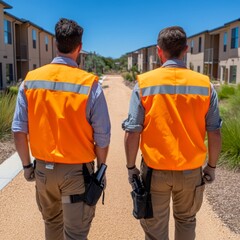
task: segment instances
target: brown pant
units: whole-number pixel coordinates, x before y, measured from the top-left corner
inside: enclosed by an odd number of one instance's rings
[[[168,230],[169,226],[170,199],[172,194],[173,208],[173,212],[175,223],[175,240],[191,240],[195,239],[196,215],[202,205],[204,186],[202,179],[202,172],[201,168],[191,170],[177,171],[153,170],[152,176],[151,189],[153,212],[154,217],[150,219],[141,219],[140,222],[145,234],[145,240],[168,240],[169,238]],[[146,178],[147,167],[143,161],[141,170],[143,179]]]
[[[82,167],[82,164],[50,164],[40,160],[37,160],[35,172],[36,180],[36,198],[39,209],[42,214],[45,224],[45,236],[46,240],[86,240],[89,232],[91,223],[95,213],[95,207],[89,206],[82,201],[75,203],[68,203],[62,199],[67,200],[69,195],[80,194],[84,193],[85,189]],[[93,172],[94,166],[92,162],[86,165],[90,171],[90,173]]]

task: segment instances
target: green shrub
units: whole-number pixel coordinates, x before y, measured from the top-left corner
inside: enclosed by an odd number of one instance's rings
[[[9,93],[16,95],[18,94],[18,87],[16,86],[11,86],[9,89]]]
[[[222,85],[218,91],[218,97],[221,101],[221,99],[226,99],[235,94],[236,88],[233,86],[226,85]]]
[[[223,122],[222,131],[222,152],[220,158],[219,163],[227,166],[231,169],[238,170],[240,169],[240,120],[239,122],[240,116],[240,112],[238,111],[235,115],[231,115],[231,117],[226,117]]]
[[[16,95],[11,93],[4,93],[0,95],[0,113],[1,111],[0,118],[0,139],[7,137],[11,134],[11,125],[15,108],[16,100]]]

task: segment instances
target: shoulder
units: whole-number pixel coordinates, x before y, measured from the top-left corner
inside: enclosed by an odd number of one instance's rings
[[[73,69],[73,72],[74,70],[76,74],[80,75],[85,79],[92,79],[94,81],[98,81],[98,76],[95,75],[86,71],[76,67],[76,68]]]
[[[198,72],[188,69],[186,69],[186,74],[190,75],[191,76],[195,79],[207,82],[209,82],[210,85],[210,80],[208,76]]]
[[[164,68],[156,68],[156,69],[143,73],[138,75],[137,77],[140,79],[145,79],[150,77],[156,74],[158,74],[163,71],[164,71]]]

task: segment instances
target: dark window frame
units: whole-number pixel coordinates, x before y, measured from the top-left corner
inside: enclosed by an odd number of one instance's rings
[[[4,20],[4,43],[7,44],[12,44],[12,28],[11,24],[12,24],[9,20],[5,19]]]

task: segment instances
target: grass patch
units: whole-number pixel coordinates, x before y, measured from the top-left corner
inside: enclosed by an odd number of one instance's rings
[[[226,85],[222,85],[218,91],[218,96],[219,100],[226,99],[227,99],[231,96],[235,94],[236,88],[237,87]]]
[[[230,169],[239,170],[240,168],[240,123],[239,119],[240,117],[240,113],[238,112],[237,114],[233,115],[230,117],[224,119],[222,129],[222,152],[219,161],[219,165],[223,164],[230,168]]]
[[[16,99],[16,95],[10,92],[8,93],[4,93],[0,94],[0,112],[1,110],[0,119],[0,139],[6,138],[10,136],[11,134],[11,126],[15,109]]]
[[[240,85],[234,86],[222,85],[219,90],[218,94],[220,101],[219,108],[220,106],[220,113],[223,120],[223,124],[221,132],[222,132],[222,149],[219,161],[219,164],[226,166],[231,169],[240,170],[240,106]]]

